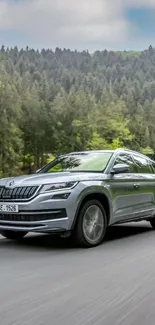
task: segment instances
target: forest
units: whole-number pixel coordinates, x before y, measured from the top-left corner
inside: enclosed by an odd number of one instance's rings
[[[14,176],[26,173],[31,173],[38,169],[54,156],[73,151],[99,149],[108,149],[122,147],[133,149],[141,152],[150,154],[155,152],[155,50],[152,46],[141,52],[114,52],[105,50],[96,52],[92,54],[87,51],[80,52],[57,48],[53,51],[49,49],[35,50],[28,47],[21,49],[2,46],[0,50],[0,177]]]

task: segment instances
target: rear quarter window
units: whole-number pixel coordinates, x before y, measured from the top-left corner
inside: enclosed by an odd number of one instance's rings
[[[140,156],[133,155],[133,160],[135,165],[137,169],[137,172],[140,173],[149,174],[147,173],[151,174],[153,172],[152,168],[152,164],[151,161],[148,160]]]

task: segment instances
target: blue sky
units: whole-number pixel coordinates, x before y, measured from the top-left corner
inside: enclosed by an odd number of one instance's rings
[[[152,39],[155,33],[155,10],[154,10],[147,8],[130,8],[126,10],[126,16],[129,21],[135,25],[139,34],[142,38],[145,37],[150,37],[151,35]]]
[[[23,47],[27,46],[41,49],[43,47],[49,48],[62,47],[81,50],[86,49],[93,51],[98,49],[101,50],[106,48],[110,50],[139,50],[147,48],[150,44],[155,47],[154,35],[155,27],[155,0],[0,0],[0,42],[6,46],[16,46]]]

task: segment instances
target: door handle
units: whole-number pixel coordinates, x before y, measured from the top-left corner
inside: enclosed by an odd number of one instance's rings
[[[140,186],[140,184],[134,184],[134,188],[138,189]]]

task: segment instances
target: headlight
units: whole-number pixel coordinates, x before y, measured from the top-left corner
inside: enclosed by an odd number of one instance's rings
[[[50,184],[44,185],[42,186],[40,191],[41,193],[46,192],[61,190],[66,189],[71,189],[75,187],[78,183],[79,182],[63,182],[61,183]]]

